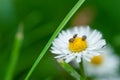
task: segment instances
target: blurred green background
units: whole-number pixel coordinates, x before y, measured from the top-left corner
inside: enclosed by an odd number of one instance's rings
[[[66,15],[75,4],[78,0],[0,0],[0,80],[4,80],[5,75],[7,71],[7,69],[9,62],[11,53],[13,49],[14,38],[18,30],[18,25],[22,22],[24,25],[24,38],[22,46],[20,50],[19,58],[17,64],[14,75],[14,79],[12,80],[23,80],[26,75],[34,62],[49,39],[55,30]],[[79,25],[90,25],[90,26],[99,30],[103,33],[104,37],[109,44],[113,46],[114,49],[118,56],[120,56],[120,4],[120,0],[86,0],[86,1],[69,22],[65,27],[65,28],[74,26]],[[48,51],[39,64],[33,73],[30,78],[30,80],[74,80],[67,72],[62,69],[53,57],[55,56],[49,52],[51,51]]]

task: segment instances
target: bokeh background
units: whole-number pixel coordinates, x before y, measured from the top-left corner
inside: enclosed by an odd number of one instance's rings
[[[0,0],[0,80],[4,80],[5,75],[7,71],[8,63],[9,65],[10,56],[13,49],[14,38],[18,30],[18,25],[22,22],[24,26],[24,37],[22,45],[19,53],[19,57],[15,70],[13,80],[23,80],[26,75],[34,62],[49,39],[60,23],[66,15],[75,4],[78,0]],[[89,25],[93,28],[95,28],[99,30],[103,33],[103,35],[107,42],[108,43],[113,47],[117,55],[120,56],[120,4],[120,0],[86,0],[85,2],[72,18],[67,25],[66,25],[64,29],[75,26],[84,25]],[[63,69],[62,69],[54,58],[53,59],[54,55],[50,53],[49,49],[48,51],[43,58],[32,74],[30,78],[30,80],[75,80]]]

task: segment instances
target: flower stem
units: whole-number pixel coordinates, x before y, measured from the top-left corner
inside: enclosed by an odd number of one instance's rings
[[[45,47],[44,47],[42,51],[38,57],[29,71],[26,77],[25,76],[25,80],[28,80],[34,70],[38,64],[45,54],[46,52],[49,48],[51,44],[54,39],[62,29],[67,23],[70,19],[75,13],[83,3],[85,0],[79,0],[75,5],[66,16],[56,30],[53,34],[51,38],[49,40]]]
[[[87,78],[85,74],[84,68],[83,59],[81,59],[80,68],[80,72],[83,79],[83,80],[87,80]]]
[[[19,26],[19,29],[15,37],[14,46],[13,45],[13,50],[10,56],[10,60],[6,73],[5,80],[13,80],[13,78],[14,72],[16,68],[15,68],[18,60],[19,54],[20,49],[22,44],[23,38],[23,30],[22,29],[23,25],[21,23]]]

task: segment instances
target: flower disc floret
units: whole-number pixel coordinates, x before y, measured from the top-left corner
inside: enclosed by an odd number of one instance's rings
[[[73,41],[69,41],[69,46],[68,46],[70,50],[70,51],[75,52],[80,52],[86,49],[87,48],[87,44],[86,40],[84,40],[81,38],[77,38],[79,37],[75,38],[74,39]]]
[[[95,65],[99,65],[102,64],[103,60],[102,56],[100,55],[96,56],[95,56],[91,59],[91,63]]]

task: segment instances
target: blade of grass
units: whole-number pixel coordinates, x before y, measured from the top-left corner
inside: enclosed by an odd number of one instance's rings
[[[73,68],[68,64],[62,60],[58,60],[58,62],[67,72],[77,80],[82,80],[79,78],[81,78],[79,73]]]
[[[28,80],[34,70],[42,58],[45,54],[46,52],[49,48],[51,44],[54,39],[62,29],[67,23],[70,19],[75,13],[83,3],[85,0],[79,0],[75,5],[66,16],[56,30],[53,34],[52,36],[46,45],[43,49],[39,56],[38,57],[29,71],[26,77],[25,76],[25,80]]]
[[[13,78],[14,72],[16,68],[15,68],[18,60],[19,54],[20,49],[22,44],[23,38],[23,33],[22,29],[23,25],[21,24],[20,23],[19,28],[17,34],[16,34],[14,43],[13,50],[10,56],[10,60],[7,71],[6,72],[5,80],[13,80]]]

